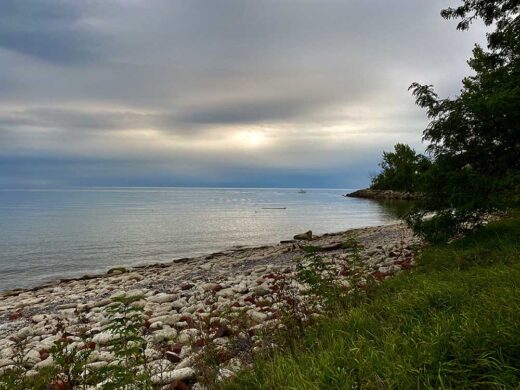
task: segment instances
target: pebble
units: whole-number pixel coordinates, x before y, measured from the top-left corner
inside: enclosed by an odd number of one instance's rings
[[[116,338],[116,336],[112,333],[108,331],[107,331],[96,334],[92,339],[92,341],[97,344],[101,345],[105,345]]]
[[[256,296],[264,296],[272,292],[271,291],[271,290],[265,286],[264,285],[260,285],[253,288],[253,294]]]
[[[149,302],[159,303],[163,303],[170,302],[176,299],[176,295],[163,293],[159,293],[159,294],[153,296],[149,298],[148,299]]]
[[[177,335],[177,330],[168,326],[166,326],[162,329],[157,331],[153,334],[154,341],[157,343],[166,342],[164,341],[173,340]]]
[[[267,319],[267,315],[261,312],[254,310],[250,310],[246,313],[250,316],[250,318],[256,322],[262,322],[266,320]]]
[[[187,368],[182,368],[164,372],[164,373],[154,375],[151,379],[153,384],[159,385],[163,385],[168,384],[176,380],[186,380],[191,378],[195,376],[195,370],[190,367],[185,367]]]

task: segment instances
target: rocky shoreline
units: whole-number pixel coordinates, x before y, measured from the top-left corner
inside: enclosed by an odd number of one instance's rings
[[[422,198],[421,194],[417,193],[405,192],[389,190],[376,190],[368,188],[366,189],[362,189],[343,195],[347,197],[364,198],[369,199],[392,200],[417,200]]]
[[[228,250],[200,257],[180,259],[167,263],[129,269],[115,268],[105,275],[62,281],[32,289],[7,292],[0,295],[0,373],[13,366],[16,339],[25,339],[28,346],[26,357],[29,372],[34,374],[37,370],[53,363],[48,351],[57,339],[63,338],[64,328],[72,345],[84,348],[86,343],[76,334],[81,326],[92,337],[89,347],[93,349],[88,363],[92,368],[110,364],[116,358],[106,349],[112,335],[106,330],[107,322],[106,309],[116,297],[137,295],[146,317],[147,340],[168,345],[166,355],[151,350],[146,352],[158,373],[154,380],[157,385],[168,385],[175,380],[193,384],[197,371],[195,360],[201,352],[200,339],[208,340],[225,352],[232,331],[225,326],[227,321],[219,314],[229,310],[246,313],[250,334],[277,323],[277,293],[274,285],[281,277],[292,277],[295,273],[295,260],[301,257],[307,241],[289,240],[276,245]],[[339,278],[348,273],[349,259],[348,249],[342,244],[353,237],[361,245],[360,256],[364,272],[379,281],[413,266],[413,248],[420,242],[404,224],[396,224],[359,229],[313,237],[310,243],[319,251],[326,262],[336,267]],[[222,358],[220,372],[222,378],[231,375],[244,365],[238,357]],[[205,329],[203,324],[211,324],[211,329]],[[298,286],[303,291],[306,286]]]

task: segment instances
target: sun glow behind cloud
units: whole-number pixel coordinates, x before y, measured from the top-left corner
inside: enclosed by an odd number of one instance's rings
[[[250,148],[257,148],[268,145],[267,139],[264,133],[254,130],[246,130],[244,131],[240,131],[233,137],[235,142],[241,147]]]

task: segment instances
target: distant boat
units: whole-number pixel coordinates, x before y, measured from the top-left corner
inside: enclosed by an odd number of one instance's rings
[[[297,190],[297,193],[304,194],[306,193],[306,191],[302,189],[301,188],[298,192]]]

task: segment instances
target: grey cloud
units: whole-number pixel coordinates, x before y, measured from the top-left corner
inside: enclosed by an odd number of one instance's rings
[[[454,24],[441,19],[438,12],[456,0],[421,1],[355,0],[274,0],[252,1],[163,0],[145,1],[95,0],[0,0],[0,119],[0,156],[10,154],[70,156],[74,153],[101,158],[116,154],[136,158],[136,149],[122,150],[117,134],[121,130],[149,128],[161,133],[172,147],[170,151],[146,145],[146,137],[136,143],[151,161],[173,154],[166,165],[197,166],[193,181],[210,167],[225,168],[227,172],[244,165],[251,170],[284,167],[287,173],[313,164],[332,170],[366,167],[367,172],[375,169],[374,160],[365,158],[364,154],[375,153],[378,160],[381,151],[395,142],[418,143],[427,118],[415,106],[407,88],[412,81],[439,84],[441,94],[456,94],[460,87],[460,80],[468,71],[466,62],[474,42],[484,38],[478,25],[466,33],[456,32]],[[268,147],[255,150],[198,150],[185,145],[250,128],[255,129],[264,125],[271,127],[277,138]],[[116,169],[108,159],[102,161],[106,170]],[[183,142],[183,153],[176,149],[176,141]],[[122,171],[125,164],[118,164],[117,173]],[[225,167],[219,163],[224,159],[230,163]],[[329,132],[334,127],[339,139]]]
[[[154,116],[129,112],[110,112],[93,110],[89,111],[83,110],[60,108],[33,108],[20,111],[10,112],[0,116],[0,129],[10,126],[23,127],[38,127],[59,129],[72,132],[76,132],[84,130],[121,130],[148,127],[154,123]]]
[[[236,101],[225,104],[215,104],[209,107],[205,106],[199,108],[195,107],[188,111],[179,115],[177,119],[180,124],[243,124],[265,122],[278,122],[282,120],[293,120],[298,117],[313,109],[318,109],[320,105],[326,103],[310,96],[294,97],[288,97],[285,99],[283,98],[261,99],[250,101]]]
[[[97,56],[96,49],[99,43],[95,37],[80,26],[79,22],[82,16],[81,3],[74,1],[42,0],[27,1],[13,0],[3,0],[0,4],[0,47],[54,63],[83,63]]]

